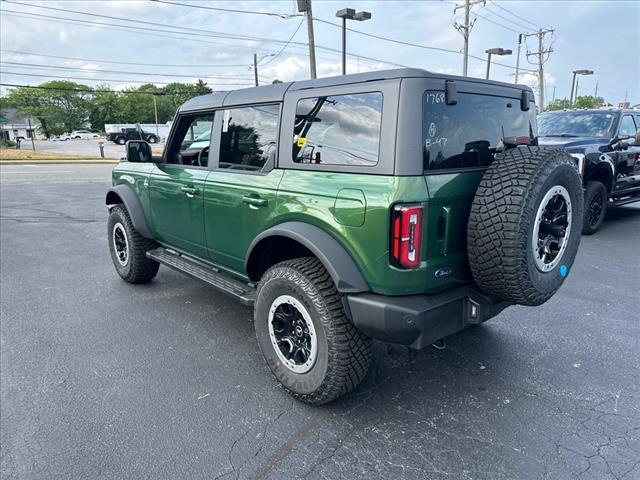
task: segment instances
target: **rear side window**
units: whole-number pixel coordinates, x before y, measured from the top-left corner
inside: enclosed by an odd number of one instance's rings
[[[293,140],[293,161],[296,163],[355,166],[375,166],[378,161],[383,97],[381,92],[373,92],[300,99],[297,104]]]
[[[426,91],[423,97],[423,165],[425,171],[448,169],[467,169],[487,166],[491,164],[497,151],[502,151],[505,143],[524,143],[537,144],[537,131],[535,107],[532,101],[528,111],[521,111],[519,99],[475,94],[459,93],[457,105],[446,105],[443,91]]]
[[[261,105],[224,110],[220,143],[219,168],[227,168],[235,170],[260,171],[269,160],[275,158],[278,129],[279,111],[279,105]]]

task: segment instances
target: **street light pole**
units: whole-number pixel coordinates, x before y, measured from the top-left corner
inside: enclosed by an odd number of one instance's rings
[[[486,76],[487,81],[489,78],[490,71],[491,57],[493,54],[501,56],[511,55],[513,50],[501,48],[490,48],[492,49],[487,49],[486,52],[488,55],[487,59]]]
[[[519,33],[518,38],[518,45],[516,63],[515,78],[514,83],[516,84],[518,83],[519,71],[520,57],[521,47],[523,35]]]
[[[570,103],[570,106],[574,106],[573,105],[577,99],[578,78],[577,75],[593,75],[595,71],[586,69],[579,70],[573,70],[571,94],[569,99]]]
[[[346,75],[346,20],[346,16],[342,18],[342,75]]]
[[[337,18],[342,18],[342,74],[345,75],[346,73],[346,21],[349,20],[365,21],[371,19],[371,13],[364,11],[358,12],[356,13],[354,9],[348,8],[344,8],[335,13]]]
[[[256,88],[259,84],[258,81],[257,59],[257,54],[254,53],[253,56],[254,76],[255,84]]]

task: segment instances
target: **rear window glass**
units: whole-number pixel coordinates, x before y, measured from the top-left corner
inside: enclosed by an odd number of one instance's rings
[[[425,171],[448,169],[464,169],[489,166],[492,162],[495,153],[504,149],[506,143],[524,143],[537,144],[537,133],[535,105],[532,101],[528,111],[521,111],[519,99],[494,96],[458,93],[456,105],[446,105],[443,91],[426,91],[423,97],[423,163]]]
[[[378,157],[382,108],[382,92],[373,92],[300,99],[297,104],[293,141],[293,162],[299,163],[329,165],[372,166],[377,165]]]

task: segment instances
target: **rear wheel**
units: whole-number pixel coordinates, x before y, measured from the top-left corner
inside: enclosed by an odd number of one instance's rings
[[[313,257],[306,257],[279,263],[268,270],[259,283],[254,313],[256,337],[262,353],[274,376],[294,397],[304,402],[317,405],[329,402],[349,392],[359,384],[366,374],[370,363],[371,341],[367,336],[358,331],[346,316],[342,304],[342,297],[336,288],[330,276],[319,260]]]
[[[108,221],[108,235],[110,251],[113,263],[119,275],[126,281],[130,283],[146,283],[156,276],[159,268],[159,263],[146,257],[146,252],[157,247],[157,243],[152,240],[142,237],[134,228],[127,210],[121,205],[116,205],[111,210]]]
[[[590,235],[596,232],[601,226],[605,217],[608,197],[606,186],[602,182],[596,181],[589,181],[586,186],[584,197],[584,216],[582,228],[582,233],[586,235]]]
[[[583,206],[583,198],[581,181],[570,156],[565,151],[535,147],[521,147],[512,149],[498,155],[481,180],[472,205],[467,234],[469,262],[474,280],[483,291],[504,300],[523,305],[539,305],[550,299],[563,282],[573,264],[580,240]]]

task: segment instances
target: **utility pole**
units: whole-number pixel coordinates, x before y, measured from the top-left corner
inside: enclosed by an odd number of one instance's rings
[[[258,86],[258,78],[257,59],[257,55],[255,52],[253,55],[253,66],[254,72],[255,86]]]
[[[305,12],[306,14],[308,37],[309,52],[310,74],[312,79],[317,79],[316,68],[315,45],[314,35],[313,20],[311,0],[297,0],[298,12]]]
[[[516,84],[518,83],[519,73],[520,55],[523,36],[523,34],[519,34],[518,37],[518,44],[516,62],[515,78],[514,83]]]
[[[454,7],[454,13],[459,9],[464,8],[464,24],[462,25],[455,23],[454,26],[462,35],[464,40],[463,61],[463,76],[467,77],[468,69],[469,41],[469,36],[474,22],[470,22],[470,11],[472,6],[481,3],[485,6],[486,0],[464,0],[465,4]]]
[[[534,56],[538,57],[539,102],[539,112],[544,112],[544,64],[548,58],[548,55],[554,50],[550,47],[545,50],[544,43],[544,38],[546,34],[552,34],[555,30],[551,28],[542,29],[541,27],[537,32],[529,34],[524,34],[525,37],[530,36],[538,36],[538,52],[527,52],[527,57]]]
[[[158,113],[157,106],[156,95],[154,94],[152,95],[153,99],[154,107],[155,120],[156,130],[156,134],[159,140],[159,136],[158,117]]]
[[[596,82],[594,97],[595,98],[597,98],[598,90],[598,82]]]

